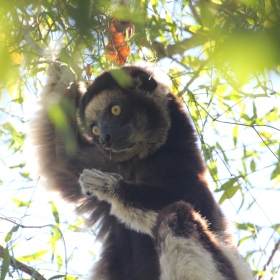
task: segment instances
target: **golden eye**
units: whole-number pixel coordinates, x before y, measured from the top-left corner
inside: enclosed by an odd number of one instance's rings
[[[96,126],[93,126],[92,130],[95,135],[99,135],[99,127],[95,125]]]
[[[115,116],[116,116],[120,115],[121,111],[121,107],[119,105],[115,105],[111,107],[111,113]]]

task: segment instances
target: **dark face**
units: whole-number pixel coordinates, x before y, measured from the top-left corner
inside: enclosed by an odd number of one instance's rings
[[[127,149],[133,148],[136,145],[137,139],[135,136],[137,133],[133,127],[133,115],[129,102],[125,101],[116,101],[110,103],[107,107],[96,116],[96,118],[91,125],[92,131],[95,138],[103,148],[117,153]]]

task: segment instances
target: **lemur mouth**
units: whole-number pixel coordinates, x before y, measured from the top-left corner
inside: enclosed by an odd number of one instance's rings
[[[117,153],[115,154],[121,153],[132,149],[138,144],[133,142],[131,143],[130,143],[123,148],[124,147],[119,147],[116,145],[114,145],[114,143],[110,146],[105,146],[107,147],[102,146],[105,150],[110,151],[112,153]]]
[[[126,135],[125,135],[121,137],[121,138],[105,142],[106,143],[100,143],[101,147],[108,151],[115,153],[119,153],[124,152],[133,148],[137,145],[137,142],[133,141]]]

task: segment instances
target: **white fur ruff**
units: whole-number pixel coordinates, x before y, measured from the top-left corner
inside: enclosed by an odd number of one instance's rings
[[[111,209],[110,213],[118,218],[120,222],[124,223],[130,228],[138,232],[146,233],[152,236],[152,230],[156,223],[158,215],[155,211],[149,210],[145,210],[124,204],[119,196],[118,191],[118,186],[121,176],[117,174],[109,173],[100,171],[95,169],[90,170],[86,168],[80,176],[79,181],[83,195],[95,195],[100,201],[105,200],[111,204]]]
[[[152,230],[154,227],[156,223],[158,215],[155,211],[149,210],[144,210],[133,207],[127,206],[115,199],[116,200],[111,200],[111,205],[112,205],[110,213],[118,218],[120,222],[124,223],[125,224],[131,229],[136,230],[134,231],[145,233],[151,236],[153,236],[152,234]]]

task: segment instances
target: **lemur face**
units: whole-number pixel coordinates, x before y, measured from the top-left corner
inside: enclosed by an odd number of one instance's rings
[[[129,159],[136,155],[143,158],[159,149],[165,143],[170,125],[170,119],[168,115],[168,99],[167,94],[163,93],[162,89],[154,79],[146,73],[130,67],[122,70],[130,81],[129,85],[125,87],[121,87],[110,75],[111,72],[107,72],[100,76],[86,92],[81,102],[80,111],[81,118],[84,118],[88,139],[101,147],[104,151],[108,153],[113,160],[120,161],[124,161]],[[108,74],[111,81],[108,82]],[[102,81],[106,79],[106,84]]]
[[[142,135],[141,137],[141,128],[137,127],[135,117],[137,118],[134,111],[131,108],[131,101],[120,98],[112,98],[108,104],[105,104],[105,107],[99,111],[95,111],[93,107],[99,106],[98,101],[99,103],[98,97],[95,97],[90,103],[86,110],[86,114],[87,118],[90,123],[92,134],[95,139],[95,142],[99,143],[101,147],[114,153],[124,152],[125,151],[134,148],[138,143],[146,141]],[[142,124],[145,128],[145,115],[142,116]],[[92,120],[92,109],[96,113]]]

